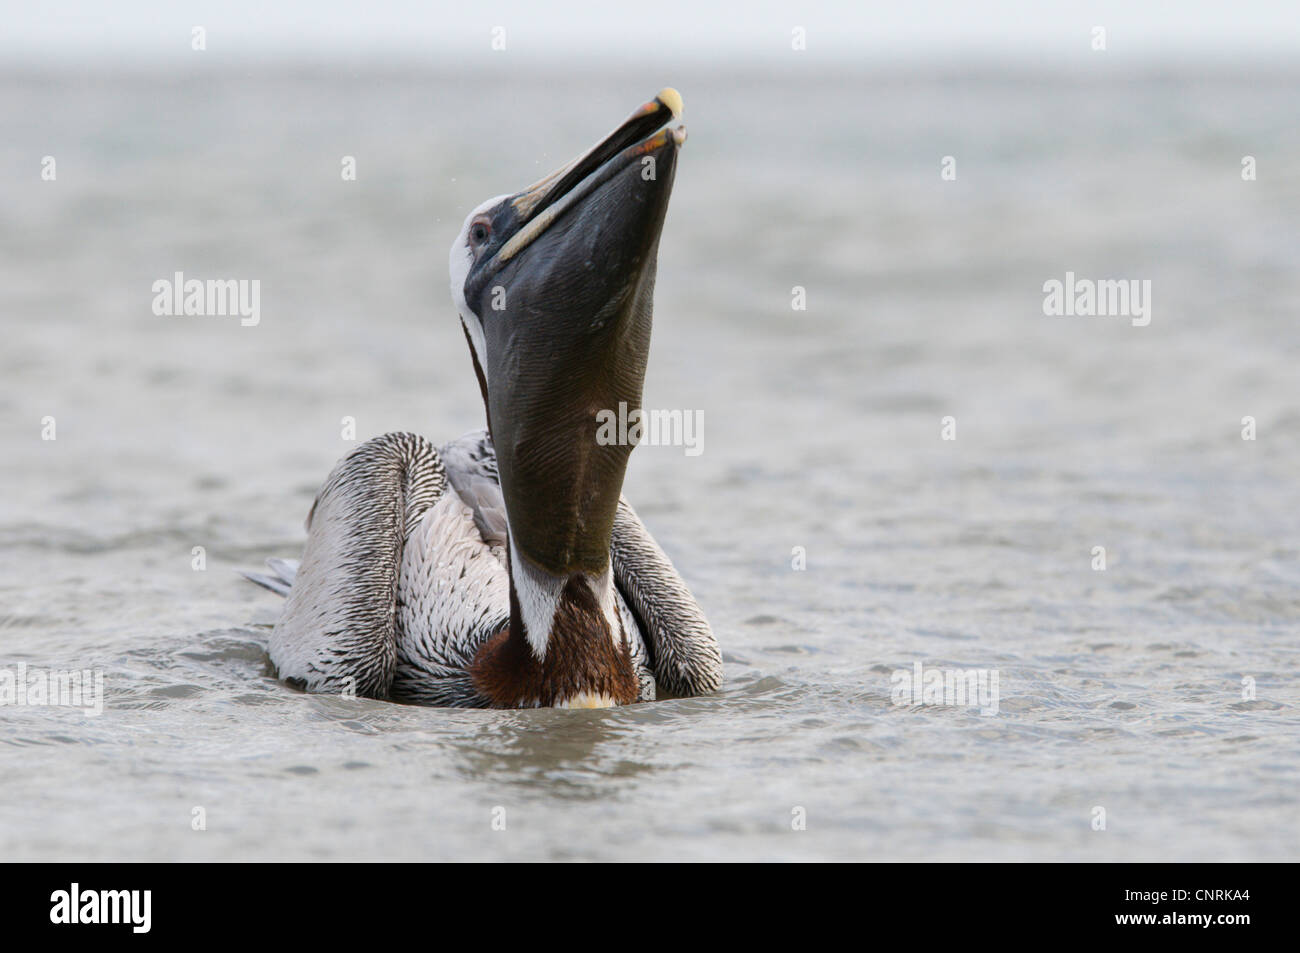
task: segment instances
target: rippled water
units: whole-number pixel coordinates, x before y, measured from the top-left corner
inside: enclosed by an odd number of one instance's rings
[[[506,68],[492,72],[7,73],[0,81],[0,314],[0,667],[103,669],[107,708],[99,718],[55,707],[0,707],[0,855],[9,858],[694,858],[1295,859],[1300,850],[1300,655],[1299,165],[1299,76],[1273,73],[1021,74],[603,72],[534,77]],[[300,695],[270,678],[264,645],[278,600],[234,575],[270,555],[297,555],[311,496],[346,444],[339,419],[355,416],[359,437],[408,428],[440,441],[482,424],[482,407],[446,288],[446,249],[465,212],[486,197],[520,187],[578,151],[666,81],[683,90],[689,134],[663,241],[647,404],[704,411],[704,454],[644,446],[633,455],[626,491],[705,605],[726,654],[726,684],[720,695],[598,712],[458,712]],[[154,316],[151,284],[174,274],[261,279],[262,322]],[[1065,275],[1152,280],[1152,322],[1042,315],[1043,284]],[[999,712],[891,704],[891,674],[914,665],[998,670]],[[956,181],[939,178],[942,156],[956,157]],[[1257,158],[1258,180],[1241,180],[1244,155]],[[806,288],[808,310],[791,310],[793,286]],[[57,180],[39,180],[45,155],[56,158]],[[357,157],[357,182],[339,177],[346,156]],[[958,439],[940,440],[941,418],[952,415]],[[1257,440],[1241,440],[1243,416],[1256,418]]]

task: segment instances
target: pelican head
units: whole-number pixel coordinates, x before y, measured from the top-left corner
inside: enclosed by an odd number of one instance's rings
[[[599,411],[640,407],[650,338],[657,249],[685,131],[676,121],[683,107],[677,91],[666,88],[581,156],[521,192],[489,199],[469,214],[450,251],[451,291],[471,350],[497,458],[509,529],[512,624],[481,653],[473,673],[481,691],[503,704],[609,704],[629,700],[619,645],[627,642],[616,606],[610,564],[610,538],[631,446],[597,443]]]

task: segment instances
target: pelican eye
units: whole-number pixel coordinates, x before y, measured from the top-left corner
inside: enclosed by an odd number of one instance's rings
[[[472,224],[470,229],[469,236],[471,243],[476,246],[480,246],[487,242],[491,234],[491,228],[490,223],[479,221]]]

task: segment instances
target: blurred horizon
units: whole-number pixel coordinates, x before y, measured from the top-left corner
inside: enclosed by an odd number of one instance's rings
[[[515,0],[494,3],[485,8],[391,0],[358,6],[337,0],[264,6],[250,0],[176,5],[144,0],[124,0],[109,7],[84,0],[37,6],[6,3],[1,11],[6,28],[0,39],[4,66],[128,63],[136,69],[172,65],[194,55],[192,30],[204,29],[204,57],[240,66],[270,56],[281,64],[352,59],[358,62],[443,63],[481,62],[484,54],[533,61],[563,57],[564,66],[634,63],[734,65],[743,61],[772,66],[790,58],[863,67],[951,61],[1067,65],[1096,64],[1098,56],[1132,68],[1173,62],[1270,61],[1279,66],[1300,51],[1300,20],[1292,4],[1257,0],[1225,6],[1203,1],[1154,8],[1116,2],[1043,4],[1022,0],[966,5],[929,0],[904,5],[835,2],[805,6],[778,0],[761,0],[740,10],[711,7],[687,0],[660,0],[653,15],[579,0],[559,0],[543,9]],[[1104,54],[1093,49],[1094,27],[1107,31]],[[803,29],[804,50],[792,50],[794,29]]]

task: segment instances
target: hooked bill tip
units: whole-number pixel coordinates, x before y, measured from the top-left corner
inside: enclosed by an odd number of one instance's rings
[[[683,104],[682,97],[675,88],[669,87],[664,87],[657,95],[656,99],[667,108],[675,119],[681,117],[683,110]]]

